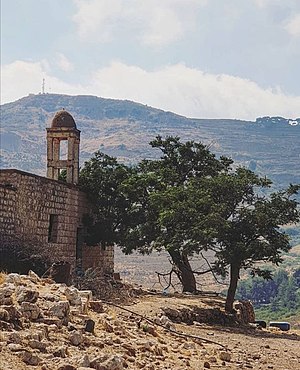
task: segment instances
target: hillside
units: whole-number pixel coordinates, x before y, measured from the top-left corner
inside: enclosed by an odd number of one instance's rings
[[[170,369],[175,370],[188,369],[195,370],[207,368],[224,369],[250,368],[255,370],[280,369],[291,370],[296,368],[300,358],[299,345],[299,332],[293,329],[287,333],[269,328],[261,329],[240,323],[230,315],[226,315],[222,308],[224,304],[221,298],[181,295],[165,297],[161,295],[139,294],[129,287],[118,283],[114,289],[127,292],[127,300],[123,302],[102,302],[88,290],[79,290],[74,287],[56,283],[48,278],[42,280],[31,270],[28,275],[8,274],[0,274],[0,370],[21,370],[25,369],[50,370],[109,370],[140,369],[157,370]]]
[[[191,119],[133,102],[100,98],[93,96],[72,96],[52,94],[42,94],[36,95],[32,94],[15,102],[1,105],[1,158],[0,167],[5,168],[16,168],[43,175],[45,171],[46,155],[45,129],[52,119],[55,112],[63,108],[70,112],[74,117],[78,127],[81,131],[81,162],[90,158],[93,152],[100,149],[106,153],[117,157],[128,164],[146,157],[153,157],[155,154],[148,144],[156,135],[178,135],[184,140],[192,140],[201,141],[210,145],[212,151],[219,155],[226,155],[232,157],[237,163],[241,163],[262,175],[267,175],[275,182],[277,187],[283,187],[290,183],[300,183],[300,170],[299,166],[300,148],[300,119],[291,121],[276,117],[272,118],[268,117],[261,118],[254,122],[237,120],[217,119]]]

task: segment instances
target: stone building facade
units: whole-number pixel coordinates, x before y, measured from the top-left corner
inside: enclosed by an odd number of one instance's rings
[[[63,261],[69,262],[73,268],[79,266],[85,269],[92,267],[102,268],[103,273],[113,273],[114,265],[113,247],[103,249],[99,246],[87,246],[84,241],[85,232],[84,217],[90,213],[89,203],[85,193],[77,188],[79,168],[79,148],[80,132],[77,128],[72,116],[64,110],[57,113],[52,122],[51,127],[47,129],[47,178],[18,170],[12,169],[0,170],[0,249],[7,248],[13,243],[28,244],[35,245],[42,249],[52,262]],[[68,140],[68,147],[67,159],[60,159],[60,144],[62,140]],[[67,182],[58,181],[58,177],[62,169],[65,169]]]

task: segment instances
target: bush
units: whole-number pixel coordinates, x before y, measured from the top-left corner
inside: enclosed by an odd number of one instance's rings
[[[8,273],[14,272],[21,274],[27,274],[29,270],[33,270],[35,272],[39,275],[41,275],[50,267],[51,263],[49,257],[47,257],[44,250],[44,246],[40,243],[36,241],[23,238],[19,238],[15,236],[11,237],[0,235],[0,271],[4,271]]]

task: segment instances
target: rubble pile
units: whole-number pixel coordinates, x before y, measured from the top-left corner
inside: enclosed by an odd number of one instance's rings
[[[189,307],[181,308],[176,309],[168,307],[164,307],[163,310],[165,314],[171,321],[179,323],[193,324],[195,322],[211,324],[215,324],[225,326],[232,326],[237,325],[237,321],[235,315],[229,315],[217,308],[204,308],[196,306]]]
[[[210,308],[191,305],[189,307],[179,308],[174,308],[168,307],[162,308],[165,315],[173,322],[190,324],[197,323],[204,323],[213,325],[230,326],[238,326],[243,323],[244,325],[255,322],[255,318],[254,309],[250,301],[236,301],[234,304],[235,314],[229,314],[217,307]]]
[[[0,370],[122,370],[126,369],[169,370],[218,368],[223,369],[250,368],[255,369],[294,369],[300,358],[295,341],[299,341],[299,337],[296,333],[284,334],[248,327],[246,336],[243,328],[221,326],[225,315],[217,306],[217,301],[207,300],[197,297],[181,297],[157,295],[142,295],[133,299],[126,305],[105,302],[95,298],[93,291],[55,282],[48,278],[41,278],[30,270],[29,275],[7,274],[0,273]],[[245,321],[247,311],[243,306],[239,306],[241,316]],[[288,365],[284,359],[284,351],[289,351],[290,360]]]
[[[129,303],[131,299],[137,296],[148,293],[140,287],[135,286],[130,284],[126,284],[122,283],[120,279],[116,279],[109,275],[103,275],[103,272],[97,268],[92,269],[87,269],[82,276],[75,276],[73,279],[73,283],[78,289],[83,290],[91,290],[94,296],[100,299],[108,301],[113,301],[121,303]]]
[[[0,368],[14,370],[37,368],[43,370],[86,370],[90,369],[103,370],[140,369],[177,369],[198,364],[202,357],[200,352],[204,350],[203,344],[182,338],[171,339],[172,333],[166,334],[163,329],[144,320],[140,320],[132,314],[117,315],[113,308],[106,306],[99,300],[94,300],[91,290],[80,290],[72,286],[56,283],[48,278],[43,279],[31,271],[26,275],[10,274],[6,275],[2,274],[2,281],[0,285],[0,349],[1,353]],[[165,315],[161,315],[155,320],[167,328],[175,330],[171,321]]]

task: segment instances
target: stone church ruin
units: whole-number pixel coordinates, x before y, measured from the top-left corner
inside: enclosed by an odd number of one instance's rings
[[[85,269],[91,267],[101,269],[104,274],[112,274],[114,267],[113,247],[87,246],[84,241],[85,232],[84,217],[90,213],[89,203],[85,194],[77,187],[79,176],[79,155],[80,133],[72,116],[67,111],[63,110],[56,113],[51,123],[51,127],[47,128],[47,178],[15,169],[0,169],[0,258],[4,258],[8,249],[18,244],[25,245],[39,246],[51,262],[64,261],[70,263],[72,269],[79,267]],[[66,182],[58,180],[62,170],[66,170]],[[67,154],[64,158],[61,148],[65,141]]]

